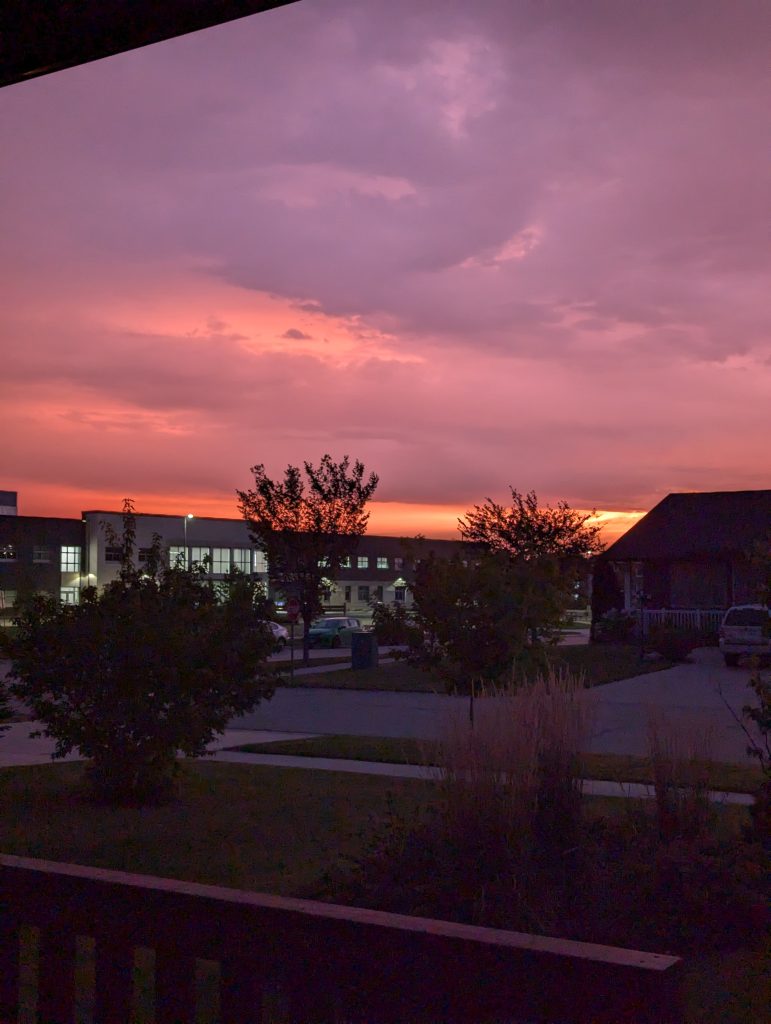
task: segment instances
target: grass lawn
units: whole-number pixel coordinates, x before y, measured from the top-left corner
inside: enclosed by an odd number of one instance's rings
[[[327,735],[307,739],[278,741],[238,746],[230,749],[246,752],[334,758],[401,764],[432,764],[436,762],[436,746],[429,741],[401,738],[356,736],[352,735]],[[632,783],[651,783],[653,779],[652,767],[648,759],[626,755],[600,754],[585,754],[587,776],[594,779]],[[753,766],[712,762],[703,766],[709,778],[711,788],[731,792],[755,792],[763,778],[760,769]]]
[[[431,797],[432,783],[208,762],[187,765],[177,802],[162,807],[141,809],[97,807],[84,802],[77,793],[83,766],[75,764],[0,769],[0,850],[7,853],[290,895],[312,894],[325,872],[343,856],[360,852],[364,841],[360,833],[372,816],[385,810],[389,799],[406,819]],[[768,1008],[769,956],[761,950],[698,958],[687,962],[687,1024],[758,1024]],[[619,801],[592,801],[599,812],[619,805]]]
[[[445,682],[438,676],[409,665],[402,659],[379,665],[375,669],[353,670],[348,667],[332,672],[295,675],[294,686],[298,687],[421,692],[446,692]],[[588,686],[595,686],[671,667],[671,663],[663,660],[652,662],[640,662],[638,647],[630,645],[578,645],[567,647],[557,647],[549,655],[555,667],[563,667],[583,674]],[[279,685],[289,686],[288,674]]]
[[[77,792],[83,766],[76,764],[0,769],[0,850],[7,853],[288,895],[301,892],[342,856],[356,852],[361,841],[356,832],[371,813],[385,808],[389,792],[408,815],[426,792],[426,782],[214,763],[187,764],[178,802],[144,809],[95,807],[82,801]]]

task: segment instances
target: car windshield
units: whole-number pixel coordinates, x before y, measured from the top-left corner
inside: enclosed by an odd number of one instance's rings
[[[764,627],[769,619],[769,615],[768,611],[761,608],[737,608],[730,611],[727,615],[724,624],[728,626],[753,627]]]

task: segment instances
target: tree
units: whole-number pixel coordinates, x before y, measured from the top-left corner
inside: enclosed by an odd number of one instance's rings
[[[87,777],[93,795],[112,803],[143,803],[164,798],[172,793],[179,751],[190,757],[200,757],[233,715],[245,713],[273,693],[264,662],[274,643],[259,623],[265,617],[251,580],[241,575],[232,575],[224,600],[202,570],[164,566],[159,536],[154,537],[147,561],[139,568],[134,565],[135,525],[132,503],[125,501],[122,538],[108,530],[110,543],[122,549],[120,576],[100,592],[88,587],[80,605],[63,605],[52,597],[38,596],[25,606],[16,621],[18,634],[3,643],[11,660],[11,692],[25,701],[43,724],[42,734],[56,739],[55,758],[77,750],[88,760]]]
[[[271,480],[262,464],[252,467],[254,489],[247,491],[238,491],[239,509],[247,523],[252,540],[266,553],[271,580],[288,596],[298,598],[304,627],[303,660],[308,663],[309,648],[308,633],[311,623],[324,611],[321,594],[336,579],[345,560],[353,557],[359,540],[366,529],[370,514],[364,510],[378,485],[378,476],[373,472],[365,482],[363,464],[357,460],[351,469],[348,455],[334,463],[330,455],[324,455],[318,466],[304,462],[307,485],[297,466],[287,466],[283,481]]]
[[[595,513],[582,513],[571,508],[567,502],[561,501],[554,507],[547,505],[541,508],[534,490],[524,495],[511,486],[512,503],[508,508],[487,498],[483,505],[473,507],[459,523],[459,530],[463,539],[491,551],[500,553],[519,563],[536,567],[562,589],[563,607],[569,603],[574,586],[589,570],[589,559],[603,551],[599,524],[590,522]],[[530,634],[536,640],[535,625]]]
[[[480,544],[491,550],[504,552],[513,558],[528,561],[545,558],[557,558],[562,566],[575,566],[588,557],[599,553],[604,548],[599,537],[601,528],[599,524],[588,524],[596,513],[582,513],[571,508],[566,501],[560,501],[555,508],[549,505],[541,507],[534,491],[523,494],[511,487],[512,504],[508,508],[487,498],[483,505],[473,507],[459,523],[459,529],[463,540]]]
[[[459,554],[450,559],[431,557],[416,567],[416,577],[412,587],[414,603],[412,611],[416,628],[411,632],[409,661],[441,674],[452,689],[468,692],[476,680],[490,684],[510,680],[528,659],[543,662],[545,652],[542,643],[532,644],[531,634],[536,628],[557,627],[562,613],[561,590],[549,576],[555,572],[553,563],[525,565],[502,553],[482,550],[465,560]]]

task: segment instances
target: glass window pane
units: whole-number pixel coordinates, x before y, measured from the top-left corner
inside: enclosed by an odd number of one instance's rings
[[[80,570],[81,564],[81,550],[80,546],[62,546],[61,551],[61,572],[76,572]]]

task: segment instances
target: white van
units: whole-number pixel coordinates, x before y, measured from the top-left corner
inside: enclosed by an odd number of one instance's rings
[[[741,656],[755,656],[766,659],[771,655],[771,609],[762,605],[741,605],[731,607],[724,615],[719,631],[719,645],[727,666],[736,666]]]

